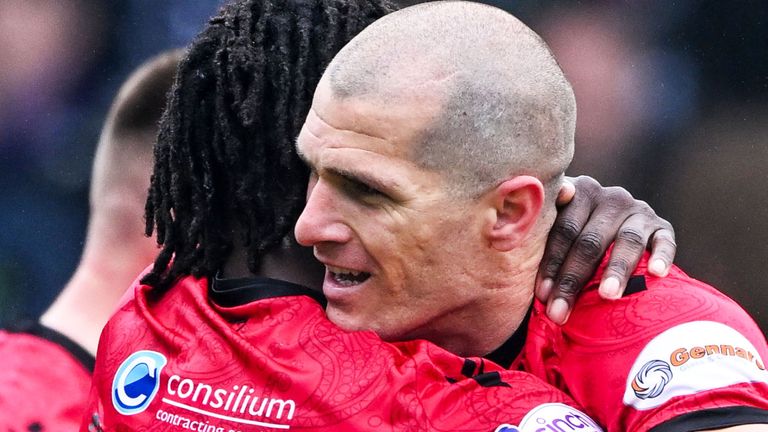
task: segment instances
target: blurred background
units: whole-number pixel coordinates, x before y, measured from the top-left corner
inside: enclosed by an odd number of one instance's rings
[[[766,331],[768,324],[768,284],[762,278],[768,262],[768,4],[762,0],[731,2],[708,0],[584,1],[486,0],[515,14],[546,39],[574,87],[578,105],[577,148],[570,175],[589,174],[605,185],[621,185],[649,203],[675,226],[679,245],[677,263],[690,274],[712,284],[739,301]],[[81,253],[88,208],[88,184],[95,143],[112,97],[129,72],[156,52],[188,43],[221,2],[213,0],[0,0],[0,228],[0,321],[39,315],[65,284]],[[420,2],[402,0],[403,5]]]

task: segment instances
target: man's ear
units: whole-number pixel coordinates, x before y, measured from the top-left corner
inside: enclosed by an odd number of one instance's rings
[[[545,195],[543,184],[537,178],[530,176],[518,176],[505,181],[490,192],[489,200],[493,207],[486,228],[486,235],[490,245],[500,251],[509,251],[521,245],[535,225],[543,208]]]

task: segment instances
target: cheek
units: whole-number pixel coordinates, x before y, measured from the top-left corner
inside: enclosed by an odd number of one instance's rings
[[[392,276],[404,284],[413,283],[422,283],[427,278],[433,277],[436,269],[441,265],[440,259],[442,255],[441,250],[446,247],[444,240],[440,234],[441,230],[437,227],[425,221],[416,219],[407,224],[394,227],[388,232],[389,238],[387,244],[389,244],[388,250],[382,251],[388,255]]]
[[[417,217],[408,217],[402,212],[380,211],[361,214],[354,229],[367,253],[375,262],[382,274],[388,281],[391,291],[401,291],[405,280],[416,278],[422,267],[429,263],[432,252],[436,246],[435,242],[436,236],[434,228]]]
[[[429,241],[425,238],[421,245],[426,264],[433,268],[438,278],[465,267],[473,260],[477,258],[476,254],[479,235],[473,230],[471,221],[465,220],[444,220],[432,227],[434,228],[429,234]]]

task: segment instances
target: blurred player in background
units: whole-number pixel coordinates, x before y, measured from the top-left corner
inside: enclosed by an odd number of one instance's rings
[[[69,281],[56,300],[37,322],[18,323],[0,332],[0,354],[6,363],[0,382],[0,425],[19,431],[75,430],[82,416],[89,388],[99,334],[126,288],[141,270],[156,257],[157,249],[154,240],[143,235],[142,216],[151,169],[152,149],[157,133],[157,127],[182,51],[162,53],[138,68],[123,85],[113,103],[102,131],[93,165],[90,195],[90,216],[86,241],[80,263]]]

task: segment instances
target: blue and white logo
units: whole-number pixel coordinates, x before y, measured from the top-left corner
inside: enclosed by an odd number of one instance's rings
[[[112,388],[112,399],[113,405],[118,412],[124,415],[133,415],[144,412],[157,393],[160,383],[160,374],[167,361],[162,354],[152,351],[137,351],[129,356],[119,367],[114,378]]]

